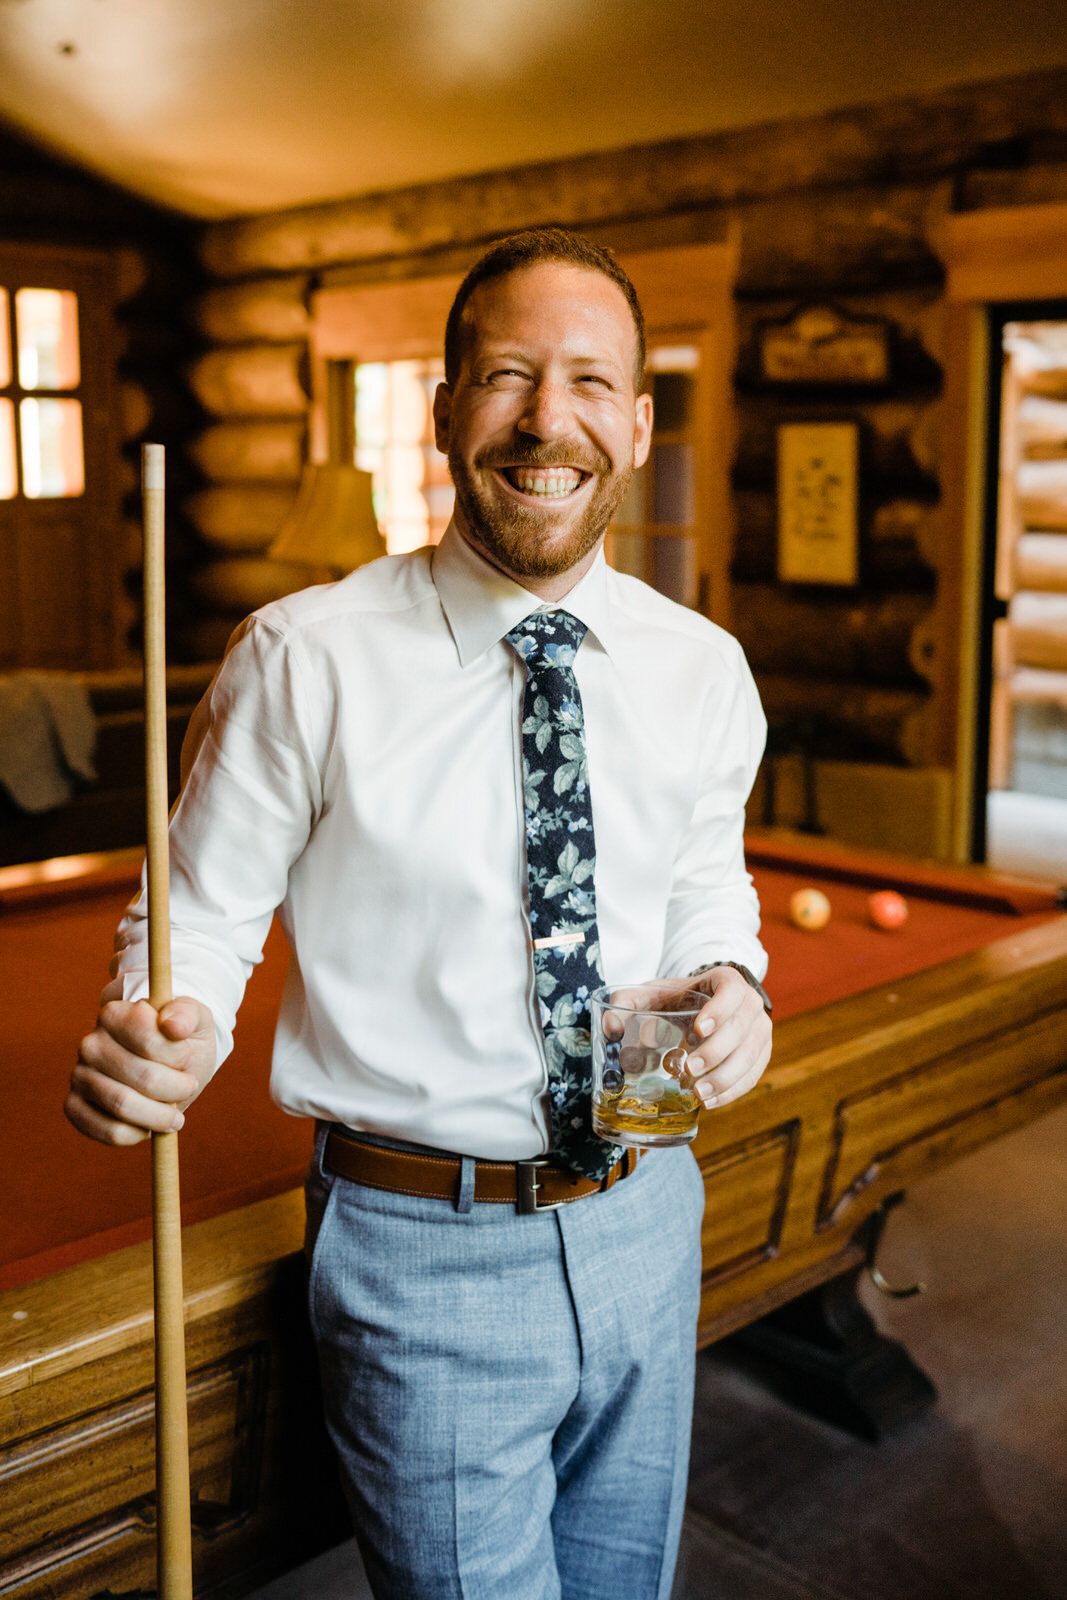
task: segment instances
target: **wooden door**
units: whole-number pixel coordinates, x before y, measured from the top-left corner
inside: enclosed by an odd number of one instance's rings
[[[0,671],[27,668],[87,669],[110,666],[117,658],[119,543],[113,415],[112,272],[109,257],[91,252],[0,245]]]

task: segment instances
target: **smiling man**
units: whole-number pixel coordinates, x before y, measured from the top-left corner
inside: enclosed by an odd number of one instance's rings
[[[771,1052],[756,901],[742,856],[743,807],[763,746],[764,718],[738,646],[712,624],[605,566],[603,536],[651,442],[641,308],[612,255],[563,230],[543,229],[500,242],[467,275],[450,316],[434,421],[456,485],[456,514],[439,547],[372,563],[338,584],[287,597],[243,623],[190,729],[171,840],[174,1000],[156,1015],[148,1005],[144,900],[129,910],[97,1028],[84,1040],[65,1109],[83,1133],[117,1145],[178,1125],[229,1050],[234,1016],[276,908],[294,953],[275,1043],[271,1093],[284,1108],[319,1124],[308,1190],[309,1303],[330,1426],[374,1593],[395,1600],[667,1600],[685,1499],[699,1283],[702,1180],[687,1146],[638,1155],[597,1138],[590,1118],[589,993],[601,983],[648,979],[706,994],[690,1065],[705,1105],[722,1107],[755,1085]]]

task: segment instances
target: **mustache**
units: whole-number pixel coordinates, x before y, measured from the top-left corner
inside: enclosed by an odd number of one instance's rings
[[[475,468],[503,468],[521,466],[538,467],[573,466],[590,473],[605,473],[611,470],[611,461],[604,452],[585,447],[569,447],[562,443],[539,443],[532,441],[513,444],[509,447],[488,447],[474,457]]]

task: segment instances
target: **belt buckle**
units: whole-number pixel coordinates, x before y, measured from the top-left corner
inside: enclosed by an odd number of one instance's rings
[[[537,1196],[542,1186],[536,1179],[536,1172],[553,1164],[550,1157],[542,1157],[515,1163],[517,1190],[517,1210],[519,1214],[527,1215],[560,1208],[566,1201],[561,1199],[554,1202],[539,1203]]]

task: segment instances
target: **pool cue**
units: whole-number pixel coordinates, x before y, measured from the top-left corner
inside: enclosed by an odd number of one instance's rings
[[[178,1147],[177,1132],[152,1134],[156,1470],[157,1594],[160,1600],[192,1600],[190,1497]],[[170,950],[168,808],[165,648],[164,507],[165,462],[163,445],[147,444],[141,449],[144,528],[144,663],[146,814],[150,1002],[157,1011],[172,998]]]

